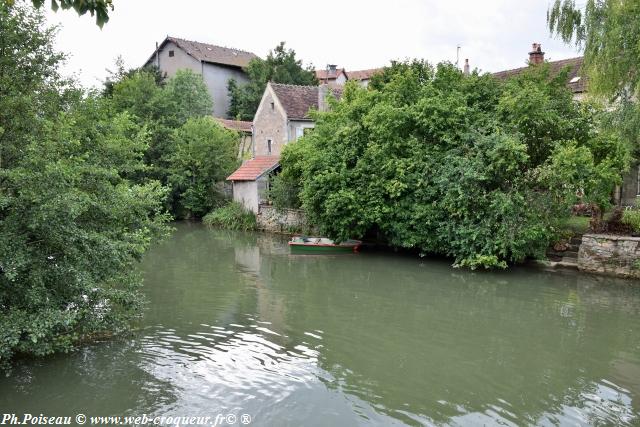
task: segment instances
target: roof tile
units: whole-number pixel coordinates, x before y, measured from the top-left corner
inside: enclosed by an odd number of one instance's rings
[[[223,47],[210,44],[187,40],[170,36],[165,39],[165,42],[170,41],[177,45],[199,61],[245,68],[253,58],[258,58],[253,53],[231,48]]]
[[[255,180],[264,174],[274,169],[278,166],[280,160],[279,156],[256,156],[256,157],[243,163],[240,167],[226,179],[230,181],[253,181]]]
[[[580,72],[583,64],[583,57],[578,57],[555,61],[549,61],[548,63],[551,68],[551,74],[555,75],[566,67],[569,67],[568,80],[567,86],[571,89],[573,93],[581,93],[586,91],[588,82],[586,76],[582,76]],[[520,74],[529,68],[529,66],[492,73],[494,76],[500,79],[506,79]]]
[[[306,86],[285,84],[271,83],[271,86],[290,119],[310,119],[309,112],[312,109],[318,109],[318,86]],[[340,98],[342,94],[342,89],[330,87],[331,92],[336,98]]]

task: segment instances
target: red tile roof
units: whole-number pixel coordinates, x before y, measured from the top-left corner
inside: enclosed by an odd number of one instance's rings
[[[289,119],[309,119],[309,111],[312,109],[318,109],[318,94],[319,86],[307,86],[283,84],[274,83],[270,83],[272,88],[285,111]],[[333,87],[329,87],[334,97],[339,99],[342,94],[342,89]]]
[[[233,120],[218,118],[214,119],[219,122],[222,126],[228,129],[242,132],[246,132],[251,133],[252,131],[252,122],[248,121]]]
[[[230,181],[253,181],[255,180],[264,174],[273,170],[279,165],[280,156],[256,156],[256,157],[243,163],[240,167],[226,179]]]
[[[347,72],[347,76],[349,80],[367,80],[371,78],[375,74],[382,72],[385,69],[381,68],[373,68],[375,69],[370,69],[350,71]]]
[[[321,82],[327,79],[331,80],[335,80],[341,73],[345,73],[345,69],[343,68],[337,68],[335,74],[331,74],[328,69],[323,69],[315,70],[315,74],[317,79]]]
[[[555,61],[549,61],[548,63],[551,68],[551,74],[555,75],[568,66],[569,69],[567,86],[571,89],[573,93],[579,93],[586,92],[587,86],[587,78],[580,73],[583,62],[583,57],[578,57]],[[529,68],[529,66],[493,73],[494,76],[500,79],[506,79],[520,74]]]

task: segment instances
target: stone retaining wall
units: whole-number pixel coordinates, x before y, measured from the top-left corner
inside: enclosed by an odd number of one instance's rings
[[[582,239],[578,255],[578,266],[579,270],[587,272],[614,275],[619,277],[634,278],[640,278],[640,237],[593,234],[585,234]]]
[[[256,217],[257,219],[258,227],[262,230],[272,232],[293,234],[302,232],[306,227],[306,221],[302,210],[294,209],[286,209],[282,211],[278,211],[274,206],[261,204],[259,207],[259,211]]]

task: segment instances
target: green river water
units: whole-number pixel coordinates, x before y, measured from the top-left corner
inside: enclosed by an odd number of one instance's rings
[[[18,361],[9,376],[0,378],[0,413],[97,416],[101,415],[212,416],[229,414],[250,416],[252,426],[444,425],[640,425],[640,283],[567,272],[549,272],[521,267],[504,272],[474,272],[450,268],[450,262],[386,253],[362,253],[354,255],[290,255],[285,238],[271,235],[210,230],[198,224],[178,224],[173,236],[150,251],[142,264],[148,308],[132,335],[85,346],[75,352],[42,359]]]

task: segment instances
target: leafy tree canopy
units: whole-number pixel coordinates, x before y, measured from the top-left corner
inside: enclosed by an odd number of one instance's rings
[[[73,8],[79,15],[85,15],[88,11],[91,15],[96,17],[96,24],[101,28],[109,19],[109,11],[114,11],[113,0],[51,0],[51,8],[54,12],[61,8],[64,10]],[[45,2],[45,0],[32,0],[32,2],[35,7],[40,8]],[[15,4],[15,0],[3,0],[6,6],[12,6]]]
[[[268,82],[304,85],[314,85],[318,83],[312,66],[304,67],[301,60],[296,59],[295,50],[285,48],[285,43],[281,42],[276,48],[269,52],[266,59],[254,58],[249,64],[246,70],[249,80],[248,84],[240,85],[234,80],[230,81],[228,87],[231,100],[228,116],[235,119],[246,120],[252,120],[254,116]]]
[[[168,190],[154,180],[135,182],[130,179],[145,170],[143,158],[149,143],[149,133],[145,126],[138,124],[129,112],[115,112],[108,101],[90,93],[83,93],[59,77],[57,71],[62,57],[53,50],[52,30],[45,28],[42,14],[22,4],[10,6],[0,3],[0,113],[1,120],[0,207],[0,365],[17,353],[39,355],[69,350],[78,340],[98,334],[113,334],[127,327],[129,319],[140,314],[141,301],[138,289],[142,280],[135,272],[135,265],[152,241],[165,233],[168,217],[162,206]]]
[[[584,65],[589,77],[589,92],[610,98],[638,96],[640,88],[640,19],[640,1],[604,0],[590,0],[576,4],[575,0],[556,0],[548,10],[547,19],[550,31],[568,43],[573,42],[584,49]]]
[[[368,91],[349,82],[339,102],[333,102],[331,112],[317,113],[315,129],[297,143],[285,149],[282,176],[291,181],[299,170],[299,198],[310,222],[330,237],[341,240],[374,233],[396,246],[452,256],[458,266],[505,266],[529,256],[542,256],[553,235],[557,220],[570,212],[568,207],[578,199],[607,204],[613,184],[620,180],[619,171],[625,167],[629,154],[616,129],[606,126],[606,112],[594,105],[580,105],[573,101],[566,85],[566,74],[551,77],[548,65],[532,66],[529,71],[504,83],[488,75],[465,75],[449,64],[430,65],[419,61],[394,64],[372,80]]]

